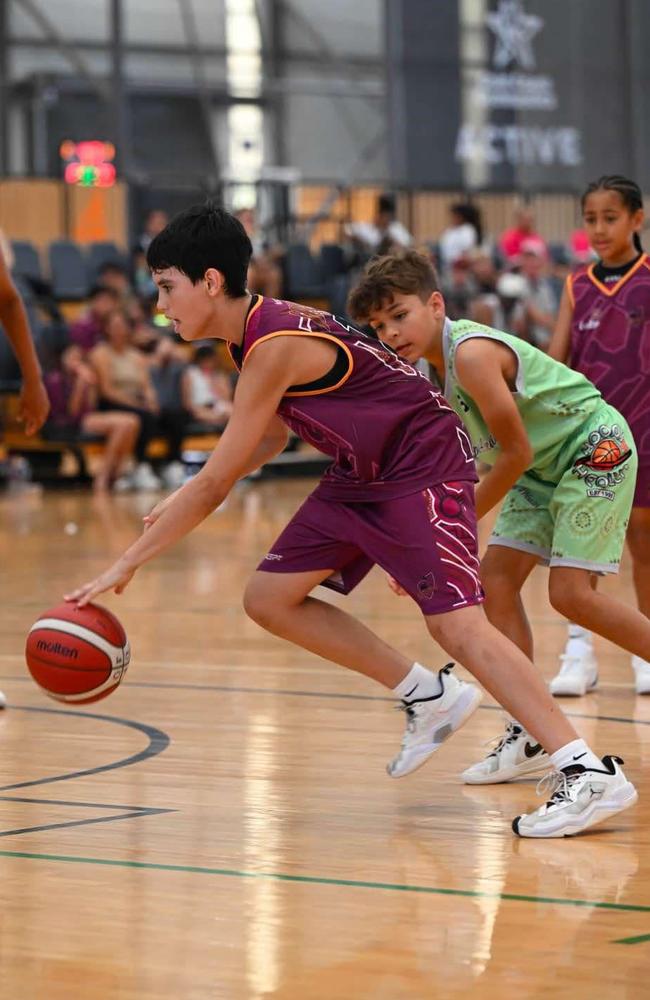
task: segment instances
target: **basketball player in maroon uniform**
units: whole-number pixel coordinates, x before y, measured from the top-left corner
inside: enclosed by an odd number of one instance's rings
[[[109,589],[121,594],[139,566],[188,533],[222,502],[236,481],[277,454],[285,445],[288,427],[333,458],[332,465],[266,555],[245,590],[246,612],[264,628],[336,663],[364,674],[392,690],[408,715],[401,750],[387,768],[396,779],[416,770],[474,712],[481,697],[478,689],[455,678],[449,665],[434,673],[402,655],[341,609],[310,595],[321,584],[348,594],[375,562],[388,572],[420,607],[431,635],[453,658],[459,660],[549,753],[565,778],[551,801],[513,823],[521,836],[558,837],[580,832],[633,804],[637,794],[612,757],[597,758],[562,714],[529,659],[484,617],[479,577],[473,490],[475,478],[473,453],[460,420],[427,378],[381,343],[329,315],[288,302],[249,295],[244,284],[252,246],[239,221],[218,208],[203,205],[180,214],[152,242],[146,255],[159,290],[159,304],[186,341],[212,337],[227,341],[241,372],[229,423],[213,455],[199,474],[155,508],[146,520],[146,532],[105,573],[66,596],[82,605]],[[572,771],[595,760],[599,767],[596,793],[572,795]]]
[[[650,618],[650,259],[643,251],[639,234],[644,220],[642,194],[637,184],[621,175],[604,176],[589,185],[582,199],[583,223],[599,259],[568,277],[549,354],[583,373],[600,391],[605,399],[625,417],[633,433],[639,458],[636,489],[626,539],[632,559],[634,582],[639,609]],[[559,674],[550,683],[555,695],[582,695],[597,686],[598,670],[590,632],[572,623]],[[635,655],[632,659],[637,694],[650,694],[650,663]]]

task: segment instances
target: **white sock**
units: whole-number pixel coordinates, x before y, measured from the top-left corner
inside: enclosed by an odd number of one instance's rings
[[[408,701],[434,697],[440,694],[442,690],[441,682],[437,673],[433,673],[416,661],[407,675],[392,691],[398,699]]]
[[[592,646],[593,642],[592,633],[588,630],[574,623],[568,623],[568,630],[569,640],[579,640],[589,646]]]
[[[576,739],[563,746],[554,753],[550,755],[550,760],[556,770],[561,770],[566,767],[579,764],[587,768],[592,768],[603,769],[602,761],[590,748],[583,739]]]

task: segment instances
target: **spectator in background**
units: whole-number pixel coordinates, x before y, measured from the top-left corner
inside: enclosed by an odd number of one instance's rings
[[[104,287],[111,288],[117,295],[121,304],[126,305],[133,296],[134,292],[127,268],[123,265],[114,261],[107,261],[99,268],[97,276],[97,283]]]
[[[99,394],[99,409],[104,412],[117,410],[136,415],[139,421],[139,430],[135,450],[137,466],[131,476],[121,478],[119,489],[156,489],[160,487],[160,483],[147,459],[147,447],[157,429],[158,402],[150,378],[148,365],[145,356],[132,346],[132,325],[124,308],[120,307],[113,310],[107,318],[105,340],[94,347],[88,358],[97,375]]]
[[[47,393],[42,378],[40,366],[34,346],[24,305],[13,282],[1,248],[0,251],[0,324],[10,343],[22,374],[22,387],[20,393],[20,419],[24,420],[26,433],[30,435],[36,433],[43,424],[48,414],[49,404]]]
[[[469,305],[468,317],[476,322],[499,329],[503,329],[505,320],[501,300],[497,289],[498,273],[493,256],[479,248],[469,254],[474,287],[473,295]]]
[[[132,326],[132,345],[146,354],[154,354],[159,340],[159,332],[152,320],[148,301],[141,298],[132,298],[126,306],[127,313]]]
[[[449,207],[450,225],[442,233],[438,241],[438,249],[441,273],[446,273],[457,260],[467,258],[470,251],[480,246],[483,240],[482,224],[479,210],[471,204],[462,202],[456,202]]]
[[[526,285],[524,292],[515,310],[512,320],[515,332],[520,336],[542,350],[546,350],[555,325],[557,302],[552,285],[547,275],[547,257],[545,249],[536,239],[522,241],[520,255],[520,275],[525,279]]]
[[[144,219],[143,230],[137,241],[135,251],[145,254],[151,242],[165,227],[169,221],[169,217],[167,212],[159,208],[155,208],[148,211]]]
[[[188,402],[191,415],[194,420],[221,430],[225,425],[232,410],[232,384],[226,373],[219,369],[217,353],[211,345],[197,347],[193,360],[188,370]]]
[[[66,346],[55,362],[55,367],[45,375],[45,382],[51,405],[50,417],[42,434],[47,439],[75,439],[80,432],[105,436],[106,440],[101,462],[94,476],[93,485],[96,492],[105,494],[119,477],[123,464],[133,456],[140,425],[138,417],[132,413],[109,410],[97,413],[97,395],[98,379],[96,373],[84,360],[83,352],[77,344]]]
[[[391,253],[410,247],[413,242],[413,238],[406,228],[396,218],[396,203],[394,195],[385,193],[378,197],[374,221],[370,223],[352,223],[347,226],[346,231],[356,245],[366,257]]]
[[[79,346],[84,353],[88,353],[99,343],[104,339],[107,318],[110,314],[119,304],[119,296],[115,290],[102,285],[95,285],[89,292],[86,312],[70,326],[69,335],[70,342]]]
[[[515,225],[503,233],[499,242],[500,249],[504,256],[506,265],[511,266],[519,266],[523,241],[536,241],[546,256],[547,252],[546,244],[542,237],[534,230],[535,219],[533,210],[527,206],[523,206],[516,210],[515,219]]]
[[[168,214],[163,210],[157,208],[149,211],[145,217],[143,229],[133,248],[132,255],[132,267],[135,290],[139,296],[149,297],[157,293],[156,287],[146,263],[146,252],[153,238],[164,229],[169,220]]]
[[[253,246],[253,252],[248,269],[247,284],[249,291],[274,298],[281,298],[283,282],[282,270],[279,262],[284,254],[284,249],[279,246],[271,248],[266,244],[259,232],[254,209],[250,208],[243,208],[236,213],[236,217],[242,224]]]
[[[171,488],[176,488],[184,482],[185,471],[182,459],[182,444],[188,422],[190,405],[188,365],[177,356],[173,337],[163,333],[158,339],[150,372],[159,407],[158,418],[158,432],[166,439],[168,448],[166,464],[162,472],[162,478],[165,485]]]

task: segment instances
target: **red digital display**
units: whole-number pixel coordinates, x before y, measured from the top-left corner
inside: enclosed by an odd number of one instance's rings
[[[113,161],[115,157],[115,147],[110,142],[96,141],[75,142],[71,140],[65,140],[60,147],[60,155],[65,164],[64,171],[64,179],[67,184],[89,187],[110,187],[115,184],[116,176],[116,170]]]

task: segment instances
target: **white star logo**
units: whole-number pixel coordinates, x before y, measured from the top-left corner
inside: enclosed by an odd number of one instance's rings
[[[505,67],[512,61],[516,61],[524,69],[534,69],[535,61],[530,40],[543,28],[543,20],[535,15],[527,15],[524,11],[520,0],[500,0],[498,11],[486,15],[486,22],[497,38],[494,56],[494,66],[501,68]]]

